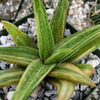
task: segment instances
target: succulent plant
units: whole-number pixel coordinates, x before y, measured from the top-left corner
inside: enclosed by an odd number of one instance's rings
[[[74,90],[75,84],[75,82],[88,85],[91,86],[96,87],[96,86],[93,81],[89,78],[89,76],[95,73],[95,72],[92,66],[87,64],[78,64],[74,62],[76,62],[90,53],[94,51],[98,48],[100,47],[100,25],[94,26],[90,28],[80,31],[66,38],[64,38],[64,33],[67,14],[68,2],[68,0],[59,0],[59,2],[53,17],[51,21],[51,23],[49,23],[45,8],[40,0],[34,0],[34,8],[36,27],[37,36],[38,44],[38,48],[36,45],[28,36],[28,35],[22,32],[14,25],[6,21],[1,22],[5,25],[4,26],[8,32],[13,38],[14,43],[15,42],[16,46],[10,47],[1,47],[0,50],[0,60],[10,62],[18,65],[17,67],[11,68],[6,70],[0,71],[0,86],[1,88],[7,86],[15,84],[19,84],[18,85],[12,98],[12,100],[26,100],[35,89],[46,76],[48,81],[52,84],[57,87],[57,100],[69,100]]]

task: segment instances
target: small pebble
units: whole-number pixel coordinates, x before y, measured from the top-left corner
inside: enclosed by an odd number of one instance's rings
[[[94,69],[98,64],[99,66],[100,62],[97,60],[90,60],[85,64],[89,64],[93,66]]]
[[[45,94],[48,98],[49,97],[54,94],[57,94],[57,91],[55,90],[48,90],[50,91],[46,91]]]
[[[35,90],[31,95],[31,98],[32,96],[35,100],[37,98],[38,94],[41,89],[41,86],[38,86]]]
[[[7,93],[7,99],[10,100],[11,100],[12,97],[14,93],[14,91],[11,91]]]
[[[17,85],[12,85],[10,86],[14,89],[16,89]]]
[[[8,88],[6,87],[4,87],[3,90],[6,95],[8,92]]]
[[[46,88],[50,90],[54,89],[53,88],[53,86],[47,82],[46,83]]]

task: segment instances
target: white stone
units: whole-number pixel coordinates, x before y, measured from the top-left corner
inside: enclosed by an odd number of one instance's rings
[[[53,15],[54,11],[54,9],[49,9],[45,11],[48,13],[46,14]]]
[[[88,4],[85,4],[85,8],[87,11],[88,14],[90,12],[90,8]]]
[[[0,62],[0,66],[2,70],[6,69],[6,62],[2,61]]]
[[[5,44],[7,41],[7,36],[1,36],[0,38],[1,44]]]
[[[9,33],[7,36],[7,40],[13,40],[13,38]]]
[[[4,29],[3,28],[3,24],[1,22],[0,24],[0,30]]]
[[[14,66],[14,64],[10,64],[10,68],[13,68]]]
[[[14,93],[14,91],[10,91],[9,93],[8,91],[7,98],[8,100],[12,100],[11,99]]]
[[[75,5],[76,3],[76,1],[74,0],[72,0],[72,5]]]
[[[10,43],[6,43],[8,44],[0,45],[0,47],[8,47],[13,45]]]
[[[97,60],[90,60],[85,64],[89,64],[93,66],[94,69],[98,64],[99,66],[99,61]]]
[[[73,14],[73,10],[71,9],[70,8],[69,15],[72,15]]]
[[[31,31],[34,35],[35,29],[34,25],[31,29]]]

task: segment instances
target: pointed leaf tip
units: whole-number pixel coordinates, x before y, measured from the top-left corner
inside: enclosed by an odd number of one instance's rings
[[[1,21],[3,24],[8,33],[15,39],[17,36],[23,34],[23,32],[22,32],[13,24],[7,21]]]
[[[34,8],[35,20],[36,26],[37,38],[38,42],[39,52],[40,58],[44,60],[44,61],[51,55],[54,50],[54,41],[51,28],[50,25],[47,14],[46,15],[46,11],[43,4],[42,4],[41,0],[34,0]]]
[[[0,21],[2,22],[0,23],[7,24],[7,22],[3,20]]]
[[[96,86],[92,80],[86,75],[77,67],[74,65],[70,63],[63,63],[57,67],[53,70],[51,70],[53,71],[49,73],[49,76],[57,78],[59,78],[72,81],[77,82],[83,84],[85,84],[91,86],[96,87]]]

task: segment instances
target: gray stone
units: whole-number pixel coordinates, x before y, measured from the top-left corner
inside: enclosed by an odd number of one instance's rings
[[[30,97],[26,100],[35,100],[35,99]]]
[[[88,88],[84,91],[84,95],[85,93],[86,95],[90,92],[90,88]]]
[[[55,90],[49,90],[51,91],[46,91],[45,94],[48,98],[49,97],[54,94],[57,94],[57,91]]]
[[[53,86],[47,82],[46,83],[46,88],[52,90],[53,88]]]
[[[65,35],[66,37],[71,35],[70,29],[65,29]]]
[[[98,74],[100,74],[100,66],[98,66],[97,71]]]
[[[31,98],[32,96],[35,100],[36,99],[38,94],[41,89],[41,86],[38,86],[35,90],[31,95]]]
[[[39,98],[43,98],[44,96],[45,89],[43,87],[40,92],[39,91],[38,96]]]
[[[57,100],[57,95],[52,95],[50,98],[50,100]]]
[[[11,87],[14,89],[16,89],[17,85],[12,85]]]
[[[6,95],[8,92],[8,88],[6,87],[4,87],[3,90]]]
[[[49,98],[45,97],[44,96],[44,100],[49,100]]]

